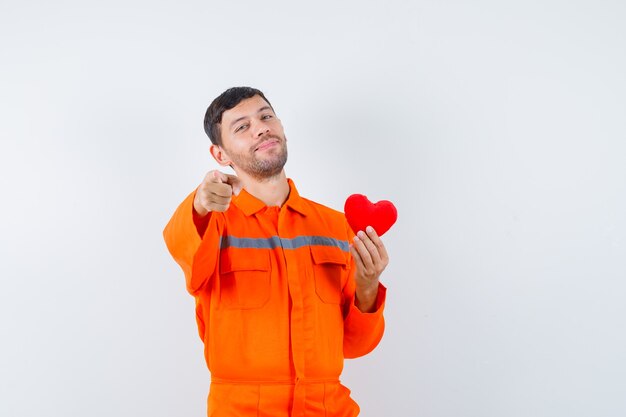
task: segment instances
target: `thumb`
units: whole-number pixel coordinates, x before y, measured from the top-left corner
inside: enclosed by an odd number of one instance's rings
[[[233,193],[234,195],[238,195],[243,187],[243,183],[242,182],[236,175],[224,174],[227,178],[225,182],[232,186]]]

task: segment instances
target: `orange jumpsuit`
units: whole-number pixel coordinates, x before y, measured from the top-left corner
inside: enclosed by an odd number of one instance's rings
[[[344,359],[362,356],[374,349],[381,339],[384,329],[383,311],[386,289],[380,283],[375,313],[363,313],[354,305],[355,285],[354,277],[355,265],[348,247],[354,235],[341,213],[301,197],[289,178],[290,193],[283,207],[269,207],[244,190],[234,197],[227,211],[210,213],[201,227],[193,214],[194,191],[180,205],[164,230],[164,238],[171,254],[184,271],[187,289],[195,298],[198,330],[204,345],[204,355],[211,374],[211,385],[208,400],[208,416],[219,417],[247,416],[350,417],[358,415],[359,407],[350,397],[350,391],[339,382]],[[202,238],[199,233],[206,227]]]

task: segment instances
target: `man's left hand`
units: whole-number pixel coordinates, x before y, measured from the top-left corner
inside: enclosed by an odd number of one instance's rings
[[[388,264],[389,258],[383,242],[372,227],[368,226],[365,231],[359,231],[355,237],[353,242],[350,246],[351,253],[355,260],[356,266],[355,278],[356,284],[356,306],[363,312],[371,312],[375,310],[380,275]]]

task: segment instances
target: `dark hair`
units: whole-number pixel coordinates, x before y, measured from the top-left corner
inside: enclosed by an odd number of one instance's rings
[[[215,98],[206,111],[204,119],[204,128],[206,133],[213,144],[222,146],[221,131],[221,125],[223,112],[233,108],[245,99],[258,95],[264,99],[271,108],[271,104],[260,90],[249,87],[233,87],[228,89],[216,98]]]

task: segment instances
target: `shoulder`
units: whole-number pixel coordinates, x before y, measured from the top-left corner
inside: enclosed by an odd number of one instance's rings
[[[341,236],[342,239],[349,238],[350,228],[343,212],[334,209],[322,204],[306,198],[302,198],[303,202],[307,205],[308,210],[307,221],[310,223],[315,223],[321,226],[330,233],[337,236]]]
[[[314,212],[323,216],[331,218],[335,218],[339,220],[346,220],[343,212],[334,209],[322,204],[309,199],[301,197],[310,210]]]

